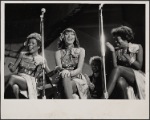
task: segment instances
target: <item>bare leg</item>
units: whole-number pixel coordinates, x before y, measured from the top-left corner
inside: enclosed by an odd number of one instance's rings
[[[122,77],[126,79],[128,83],[132,85],[133,84],[135,80],[135,76],[133,70],[129,68],[121,66],[119,66],[113,69],[111,74],[110,75],[107,88],[108,90],[108,95],[110,96],[112,92],[113,91],[117,81],[120,77]]]
[[[18,90],[20,89],[23,90],[27,90],[27,84],[25,80],[23,80],[25,79],[17,75],[11,75],[7,84],[6,83],[5,91],[9,85],[10,86],[13,88],[13,91],[16,97],[20,97],[19,96]],[[18,87],[19,87],[19,88],[18,89]],[[18,95],[17,96],[17,94],[18,94]]]
[[[65,78],[64,78],[62,82],[63,82],[64,90],[65,94],[67,99],[73,99],[73,95],[72,97],[73,91],[72,87],[71,78],[69,77]]]
[[[121,90],[123,100],[124,99],[128,99],[127,90],[128,84],[124,78],[122,77],[120,77],[117,82],[117,86],[119,89],[120,90]]]
[[[15,95],[16,98],[19,99],[19,86],[16,84],[14,84],[13,87],[13,91]]]

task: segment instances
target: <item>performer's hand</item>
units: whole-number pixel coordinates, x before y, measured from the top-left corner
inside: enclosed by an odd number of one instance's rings
[[[130,55],[125,53],[126,54],[123,54],[125,58],[126,58],[129,62],[131,58]]]
[[[11,61],[8,66],[9,70],[12,71],[13,71],[13,67],[14,65]]]
[[[128,61],[130,65],[134,63],[133,62],[135,61],[135,58],[134,57],[130,57],[130,55],[128,54],[123,54],[124,56]]]
[[[61,72],[60,73],[63,79],[64,78],[72,76],[71,75],[69,71],[68,70],[64,70]]]
[[[111,52],[115,51],[115,49],[113,45],[111,43],[108,42],[106,43],[107,47],[111,50],[109,51],[113,51]]]
[[[9,69],[10,68],[12,68],[14,64],[11,62],[8,64]]]

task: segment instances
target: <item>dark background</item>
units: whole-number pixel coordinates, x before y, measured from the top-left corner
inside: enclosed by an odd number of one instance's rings
[[[67,27],[72,27],[76,32],[80,42],[81,47],[85,48],[86,53],[84,69],[83,70],[84,73],[91,74],[90,66],[88,64],[90,57],[96,55],[100,56],[99,32],[99,14],[98,12],[99,4],[71,4],[66,4],[5,4],[5,75],[8,75],[10,73],[7,67],[8,63],[15,60],[15,55],[22,45],[28,35],[33,32],[40,32],[40,22],[41,8],[45,8],[46,10],[44,21],[45,21],[44,25],[45,37],[45,50],[46,58],[51,69],[55,67],[54,53],[57,49],[57,44],[58,38],[61,32]],[[131,27],[135,33],[135,43],[141,44],[143,46],[144,54],[144,59],[143,66],[142,70],[145,71],[145,12],[145,4],[105,4],[103,7],[103,11],[104,31],[106,40],[114,44],[114,42],[110,33],[111,29],[120,25],[127,25]],[[106,48],[106,72],[108,76],[112,68],[111,60],[112,62],[110,51]]]

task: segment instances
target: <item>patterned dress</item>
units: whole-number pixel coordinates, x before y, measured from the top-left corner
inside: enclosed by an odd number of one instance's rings
[[[40,75],[42,69],[38,69],[40,68],[37,66],[42,65],[43,61],[43,59],[41,55],[38,55],[34,57],[30,57],[26,55],[28,54],[26,52],[22,52],[22,55],[20,63],[18,68],[18,72],[17,75],[18,75],[26,80],[28,90],[26,91],[21,91],[22,95],[23,94],[30,99],[37,99],[38,94],[37,93],[37,82],[36,84],[37,80],[36,78],[39,74]]]
[[[68,70],[71,71],[76,69],[78,64],[80,51],[80,48],[73,48],[71,49],[64,49],[60,51],[61,53],[61,60],[62,66],[63,68]],[[89,93],[88,89],[89,90],[86,78],[85,77],[82,73],[79,73],[79,74],[71,78],[71,80],[73,80],[76,84],[78,91],[80,100],[81,99],[87,99],[88,97],[88,91]]]
[[[140,70],[131,69],[134,71],[136,83],[137,92],[136,94],[133,88],[134,87],[129,86],[127,89],[128,97],[130,99],[145,99],[145,74]],[[136,54],[137,54],[139,50],[139,46],[140,45],[136,44],[129,43],[129,49],[125,51],[121,50],[123,49],[116,51],[116,55],[118,56],[116,56],[118,61],[117,61],[119,65],[123,65],[124,66],[129,67],[131,66],[127,60],[123,55],[125,53],[129,54],[131,58],[135,59],[136,61]]]

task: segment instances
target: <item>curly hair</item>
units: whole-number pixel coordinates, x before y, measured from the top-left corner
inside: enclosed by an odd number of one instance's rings
[[[126,41],[131,42],[134,38],[134,34],[131,28],[126,26],[119,26],[121,27],[114,28],[112,29],[111,34],[114,36],[119,36],[124,40],[128,40]]]
[[[74,47],[79,48],[80,46],[79,41],[77,37],[76,32],[71,28],[66,28],[61,34],[59,38],[58,44],[57,48],[58,46],[58,49],[65,49],[66,47],[65,43],[64,38],[65,33],[69,32],[73,32],[75,35]]]
[[[33,32],[35,33],[32,33],[27,36],[27,40],[24,42],[24,46],[26,46],[28,44],[29,40],[33,38],[36,39],[37,43],[37,45],[41,48],[38,50],[39,54],[42,50],[41,46],[42,48],[42,42],[41,35],[39,33]]]
[[[101,57],[97,56],[94,56],[90,58],[89,63],[91,65],[94,63],[99,63],[101,65],[102,60]]]

